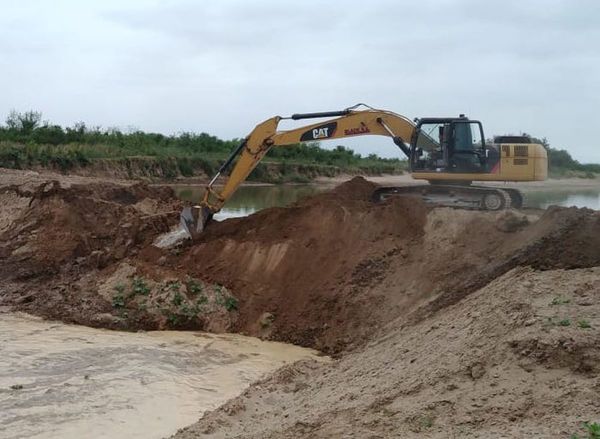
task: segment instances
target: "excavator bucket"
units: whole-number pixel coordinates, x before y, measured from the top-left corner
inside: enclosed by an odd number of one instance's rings
[[[180,220],[182,226],[189,236],[194,240],[201,234],[208,223],[212,218],[213,214],[209,208],[205,206],[193,206],[189,207],[186,207],[181,211]]]

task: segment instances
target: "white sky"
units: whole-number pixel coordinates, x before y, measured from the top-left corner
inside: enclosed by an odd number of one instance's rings
[[[594,121],[600,107],[600,0],[451,0],[275,1],[223,0],[217,1],[159,0],[0,1],[0,120],[12,109],[42,111],[46,120],[66,126],[84,120],[89,126],[132,127],[169,134],[184,131],[207,132],[223,138],[244,137],[258,122],[276,114],[336,110],[361,102],[412,117],[457,115],[463,113],[482,121],[487,135],[525,132],[549,139],[552,146],[567,149],[582,162],[600,162],[599,133]],[[364,136],[350,145],[362,154],[399,155],[398,150],[391,142]]]

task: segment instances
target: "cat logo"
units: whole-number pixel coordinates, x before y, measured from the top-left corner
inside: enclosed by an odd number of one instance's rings
[[[329,132],[329,128],[327,127],[323,127],[325,128],[321,128],[313,129],[312,134],[314,139],[326,138],[329,137],[328,130]]]
[[[300,136],[300,141],[304,141],[317,140],[331,138],[335,133],[337,126],[337,122],[331,122],[313,128],[303,133],[301,137]]]

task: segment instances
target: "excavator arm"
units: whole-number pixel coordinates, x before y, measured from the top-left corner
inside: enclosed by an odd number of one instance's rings
[[[392,112],[369,108],[358,111],[357,106],[335,112],[295,114],[290,117],[275,116],[257,125],[254,129],[233,152],[209,183],[200,205],[184,209],[181,216],[182,224],[192,238],[198,236],[215,213],[219,211],[271,148],[295,146],[303,142],[344,138],[365,135],[378,135],[391,137],[396,145],[408,156],[411,155],[409,145],[415,131],[415,125],[410,119]],[[286,119],[298,120],[333,117],[335,118],[285,131],[277,131],[280,121]],[[235,164],[223,187],[216,190],[214,185],[223,172],[231,166],[237,157]]]

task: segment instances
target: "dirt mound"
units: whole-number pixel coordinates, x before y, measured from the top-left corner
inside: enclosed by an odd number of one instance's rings
[[[266,209],[249,217],[212,224],[200,240],[171,262],[173,268],[178,271],[185,270],[208,281],[225,285],[240,299],[240,317],[237,330],[335,351],[351,342],[362,340],[370,329],[379,325],[375,308],[383,302],[379,293],[369,294],[363,291],[365,286],[374,287],[391,267],[391,260],[420,239],[429,209],[416,199],[407,198],[380,205],[373,205],[369,200],[374,185],[361,178],[356,178],[330,192],[306,199],[287,208]],[[266,312],[274,317],[267,324],[261,318]]]
[[[402,197],[374,205],[369,199],[375,185],[358,177],[328,192],[305,199],[287,208],[267,209],[251,216],[212,224],[198,242],[183,250],[183,254],[169,259],[168,266],[177,272],[185,271],[205,280],[225,285],[240,299],[240,315],[236,330],[313,347],[333,353],[361,344],[387,323],[402,314],[408,321],[416,322],[472,293],[516,266],[532,266],[540,269],[589,267],[600,264],[600,221],[598,213],[584,209],[552,208],[539,219],[515,211],[501,214],[427,207],[418,198]],[[266,313],[270,316],[266,323],[263,318]]]
[[[89,262],[101,267],[123,258],[137,248],[149,243],[157,234],[167,231],[176,219],[179,203],[173,201],[173,196],[168,189],[152,189],[142,184],[125,187],[106,184],[79,185],[63,188],[57,180],[39,186],[34,192],[21,191],[17,188],[8,188],[4,194],[12,192],[21,199],[28,200],[27,207],[22,206],[0,237],[0,256],[6,259],[5,268],[19,266],[17,276],[30,276],[42,271],[58,271],[65,263],[76,262],[80,264]],[[144,207],[150,197],[157,206],[152,215],[139,208],[138,203]],[[27,268],[21,263],[27,261]],[[93,260],[88,259],[93,255]]]
[[[360,351],[351,353],[329,365],[305,362],[287,367],[271,377],[255,385],[220,409],[206,415],[195,425],[181,431],[175,438],[329,438],[334,437],[401,438],[568,437],[577,434],[584,438],[582,423],[598,421],[597,377],[600,357],[600,267],[590,269],[538,271],[527,268],[515,268],[455,305],[450,306],[412,326],[404,326],[402,321],[394,322],[385,334],[374,339]]]
[[[152,246],[152,241],[176,222],[180,204],[169,189],[151,188],[145,185],[117,185],[99,182],[64,186],[55,181],[4,187],[1,193],[15,207],[4,215],[4,231],[0,235],[1,275],[5,282],[4,291],[14,289],[31,292],[5,295],[19,300],[25,309],[40,314],[39,306],[56,317],[99,326],[114,326],[115,319],[91,317],[99,314],[118,317],[120,326],[150,328],[166,326],[207,329],[222,328],[313,347],[335,354],[362,344],[400,315],[410,325],[454,303],[517,266],[531,266],[538,269],[590,267],[600,264],[600,214],[586,209],[551,208],[540,218],[518,212],[492,213],[427,207],[416,197],[401,197],[376,205],[369,200],[376,185],[357,177],[329,192],[307,198],[289,207],[266,209],[250,216],[211,224],[199,240],[169,251]],[[131,267],[127,278],[119,279],[126,286],[139,280],[155,287],[150,297],[141,298],[132,293],[121,298],[120,286],[110,282],[124,263]],[[207,309],[188,288],[190,281],[228,290],[227,298],[213,293],[206,295],[219,321],[200,314]],[[59,291],[52,299],[31,293],[42,279]],[[227,313],[222,313],[226,299],[232,301]],[[173,292],[172,285],[181,285],[181,289]]]
[[[12,199],[11,209],[3,210],[3,227],[0,234],[0,276],[2,283],[0,302],[5,305],[18,305],[21,309],[66,320],[80,320],[73,315],[84,315],[92,309],[103,309],[105,304],[97,298],[97,292],[79,290],[76,283],[83,279],[92,277],[94,272],[128,257],[135,256],[140,249],[150,244],[156,236],[169,230],[177,221],[181,205],[169,188],[151,188],[143,184],[124,186],[107,183],[71,184],[64,186],[56,179],[33,186],[29,184],[4,186],[0,191],[1,200]]]

